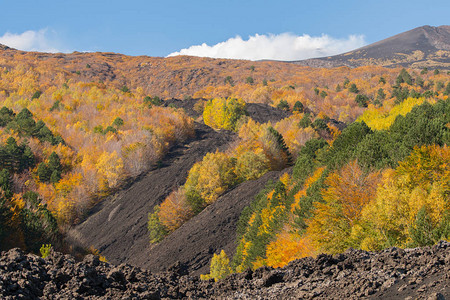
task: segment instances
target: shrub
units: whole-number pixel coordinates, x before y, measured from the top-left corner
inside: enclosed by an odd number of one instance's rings
[[[49,256],[52,250],[52,245],[50,244],[43,244],[40,249],[40,251],[42,258],[45,258]]]
[[[230,261],[223,249],[220,253],[221,254],[214,254],[212,259],[211,260],[210,270],[210,274],[205,275],[201,275],[201,279],[204,280],[208,280],[213,278],[216,282],[219,280],[223,279],[231,273],[230,262]]]
[[[163,240],[165,236],[167,236],[169,232],[168,231],[166,227],[161,223],[159,215],[160,210],[160,206],[155,206],[153,212],[154,213],[149,213],[147,226],[149,233],[150,243],[155,244],[153,243],[158,243]]]
[[[204,109],[206,104],[206,102],[202,100],[197,100],[193,107],[193,109],[194,111],[200,114],[203,114]]]

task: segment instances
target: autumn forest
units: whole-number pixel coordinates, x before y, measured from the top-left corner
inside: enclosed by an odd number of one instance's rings
[[[319,69],[286,63],[265,61],[257,62],[189,57],[153,58],[100,53],[46,54],[0,49],[0,250],[18,247],[37,253],[43,244],[50,244],[62,251],[74,250],[63,240],[67,230],[84,220],[94,206],[124,188],[141,175],[158,168],[171,148],[196,137],[196,123],[202,123],[218,131],[233,131],[236,139],[225,148],[208,153],[189,170],[185,182],[176,189],[167,192],[168,196],[148,214],[147,226],[150,244],[157,244],[229,191],[244,182],[257,179],[271,171],[284,171],[279,179],[268,183],[242,212],[236,231],[236,253],[215,253],[211,262],[211,272],[202,277],[219,279],[231,273],[264,266],[281,267],[296,259],[321,253],[340,253],[350,247],[366,250],[379,250],[394,246],[403,247],[423,246],[450,239],[450,71],[435,69],[385,68],[377,66],[326,68]],[[247,112],[248,103],[259,103],[284,112],[287,117],[275,122],[256,122]],[[173,98],[191,103],[196,115],[166,102]]]

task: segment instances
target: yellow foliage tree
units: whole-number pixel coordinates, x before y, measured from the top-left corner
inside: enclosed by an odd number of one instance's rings
[[[210,153],[206,154],[202,161],[194,165],[189,172],[185,185],[186,190],[195,189],[207,204],[209,204],[213,202],[230,187],[236,183],[237,178],[234,172],[234,165],[233,160],[224,153],[217,151],[214,153]]]
[[[256,150],[255,152],[251,151],[247,151],[243,153],[237,157],[236,166],[236,172],[237,176],[244,180],[251,180],[259,178],[263,175],[269,170],[268,165],[268,161],[261,149]]]
[[[205,106],[203,113],[203,117],[205,124],[209,126],[217,129],[236,130],[236,123],[241,116],[245,114],[245,103],[242,99],[230,98],[225,99],[221,98],[215,98],[215,99],[208,101]]]
[[[214,254],[212,259],[211,260],[210,270],[210,274],[205,275],[201,275],[201,279],[203,280],[214,279],[216,282],[222,279],[223,279],[231,273],[230,262],[224,250],[221,250],[220,254]]]
[[[419,105],[426,101],[433,103],[436,102],[431,99],[427,99],[423,98],[408,98],[401,103],[395,106],[390,110],[386,107],[381,108],[377,108],[370,104],[369,108],[356,120],[360,122],[364,121],[372,130],[384,130],[389,128],[394,122],[397,116],[401,115],[404,116],[412,110],[414,106]],[[388,113],[384,112],[388,110]]]
[[[101,177],[103,188],[113,188],[118,185],[120,181],[123,168],[123,160],[119,156],[116,151],[112,152],[113,153],[104,152],[101,154],[96,164],[96,166]]]
[[[397,170],[387,169],[383,175],[382,185],[378,188],[376,198],[363,210],[363,219],[371,224],[373,230],[361,241],[367,249],[382,247],[397,246],[405,247],[412,242],[411,229],[415,228],[418,213],[423,208],[429,213],[430,221],[434,227],[438,225],[450,211],[450,170],[449,166],[450,158],[450,150],[448,146],[441,147],[433,145],[416,148],[406,160],[399,163]]]

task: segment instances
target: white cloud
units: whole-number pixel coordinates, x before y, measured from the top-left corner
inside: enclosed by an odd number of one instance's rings
[[[0,43],[15,49],[27,51],[52,52],[51,53],[63,52],[67,52],[59,49],[59,44],[56,38],[56,33],[47,29],[40,29],[42,30],[34,31],[31,30],[18,34],[7,32],[2,36],[0,36]]]
[[[192,46],[170,54],[167,56],[186,55],[205,57],[257,60],[265,59],[282,60],[286,61],[328,56],[343,53],[364,46],[366,43],[363,35],[351,35],[344,39],[336,39],[325,34],[321,36],[315,37],[305,34],[300,36],[289,33],[283,33],[278,35],[261,35],[257,34],[250,36],[248,40],[244,40],[239,36],[230,39],[212,46],[205,44]]]

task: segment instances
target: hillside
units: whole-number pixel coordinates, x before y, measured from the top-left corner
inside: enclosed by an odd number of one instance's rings
[[[122,191],[102,202],[94,209],[94,213],[84,222],[72,229],[68,234],[69,244],[81,245],[87,248],[92,247],[97,249],[112,262],[117,264],[125,262],[154,271],[165,270],[177,261],[182,261],[193,274],[207,273],[212,254],[223,248],[230,252],[236,251],[235,235],[237,223],[242,210],[264,186],[268,180],[278,180],[279,172],[270,173],[255,181],[246,182],[222,196],[213,205],[191,220],[173,234],[157,245],[149,245],[147,226],[148,213],[165,199],[171,191],[184,183],[189,169],[207,153],[227,149],[236,137],[230,132],[223,131],[217,132],[207,126],[196,123],[196,137],[185,144],[173,148],[162,162],[160,168],[151,171]],[[278,121],[289,114],[287,112],[261,104],[250,104],[248,109],[250,118],[262,121]],[[170,100],[171,104],[186,105],[188,102]]]
[[[262,82],[262,79],[287,80],[306,69],[303,67],[281,62],[255,62],[240,60],[215,59],[183,56],[165,58],[159,57],[137,56],[136,57],[113,53],[82,53],[76,52],[69,54],[55,54],[20,51],[6,47],[0,47],[0,67],[10,71],[19,63],[25,66],[35,68],[42,82],[48,82],[58,85],[68,81],[80,82],[102,82],[120,89],[124,86],[134,90],[140,87],[146,94],[157,95],[165,99],[173,97],[182,99],[210,86],[224,85],[224,81],[227,76],[232,76],[234,83],[245,83],[247,77],[252,76],[256,82]]]
[[[94,208],[95,213],[90,216],[87,220],[73,229],[69,233],[70,244],[79,244],[86,247],[92,246],[97,249],[110,260],[115,263],[130,262],[130,260],[137,260],[139,266],[144,266],[150,253],[150,245],[148,239],[147,223],[148,215],[155,205],[160,204],[174,188],[184,183],[187,173],[194,163],[202,158],[206,153],[215,151],[217,149],[224,149],[232,140],[234,136],[230,133],[218,133],[204,125],[196,124],[196,137],[187,143],[173,148],[162,162],[159,168],[150,172],[135,182],[129,187],[100,203],[98,207]]]
[[[221,97],[233,96],[242,98],[249,102],[268,102],[275,89],[280,90],[290,86],[302,86],[302,91],[308,97],[312,97],[311,90],[315,87],[326,86],[333,86],[347,78],[359,78],[366,70],[354,70],[338,68],[317,71],[317,69],[287,62],[265,61],[254,61],[204,58],[184,56],[168,57],[129,56],[113,53],[87,53],[55,54],[19,51],[11,48],[0,49],[0,68],[8,72],[14,70],[19,66],[25,68],[32,68],[40,83],[36,88],[44,89],[49,86],[60,86],[65,82],[100,83],[120,89],[125,86],[135,93],[158,96],[164,99],[175,98],[182,99],[192,97],[198,98]],[[397,66],[401,65],[362,62],[358,64],[348,64],[347,63],[312,65],[314,67],[328,68],[332,67],[349,66],[353,67],[370,65]],[[446,69],[445,58],[442,63],[428,66],[433,69]],[[371,72],[378,75],[382,72],[391,72],[373,66]],[[10,92],[7,86],[0,86],[0,91],[4,91],[7,96]],[[413,68],[420,68],[424,66],[407,64],[405,65]],[[372,53],[366,57],[371,57],[376,54]]]
[[[433,68],[450,69],[450,26],[445,25],[437,27],[429,26],[424,26],[413,29],[349,52],[333,56],[294,62],[297,64],[316,67],[336,67],[343,66],[356,67],[368,65],[376,65],[388,67],[429,68]]]
[[[127,263],[154,272],[173,270],[165,275],[155,275],[151,282],[165,280],[167,275],[178,284],[177,273],[202,274],[203,281],[187,288],[192,297],[231,296],[214,287],[235,286],[248,298],[273,296],[278,290],[288,298],[299,294],[296,285],[318,295],[329,296],[319,281],[331,286],[330,293],[343,296],[376,292],[363,279],[339,295],[339,287],[347,286],[377,259],[385,260],[386,252],[376,253],[388,248],[401,260],[386,262],[377,269],[391,284],[410,293],[417,281],[401,281],[407,266],[395,267],[416,250],[402,252],[393,246],[404,249],[430,246],[450,239],[450,171],[447,166],[450,156],[450,73],[445,70],[390,68],[376,66],[316,68],[281,62],[256,62],[185,57],[162,58],[134,57],[109,53],[83,53],[61,54],[31,53],[4,48],[0,53],[0,245],[2,251],[17,247],[36,254],[51,246],[56,250],[81,256],[90,253],[115,264]],[[336,286],[322,276],[309,278],[311,274],[288,270],[281,275],[271,269],[286,267],[298,258],[302,269],[320,270],[335,263],[337,267],[324,270],[324,275],[336,279]],[[438,256],[436,263],[428,268],[430,281],[435,279],[431,269],[442,270],[441,246],[446,249],[448,244],[442,242],[429,254]],[[124,284],[123,273],[104,269],[87,270],[119,281]],[[160,285],[156,293],[166,293],[168,287],[175,297],[186,295],[171,287]],[[350,272],[342,260],[356,258],[357,272]],[[109,286],[100,275],[98,292],[104,294]],[[68,275],[60,273],[55,282],[67,282]],[[45,293],[50,293],[61,287],[50,284]],[[261,283],[275,288],[258,292]],[[412,40],[423,34],[414,32],[405,40]],[[433,36],[435,48],[442,47],[437,36]],[[259,278],[253,282],[242,281],[247,276]],[[97,259],[90,256],[88,263],[97,264]],[[232,273],[237,273],[221,283],[221,279]],[[24,257],[13,249],[11,256]],[[444,293],[440,284],[434,292]],[[425,262],[416,261],[421,271]],[[368,269],[367,281],[374,281]],[[64,266],[64,257],[55,258]],[[220,282],[214,286],[211,277]],[[76,292],[84,293],[85,286]]]

